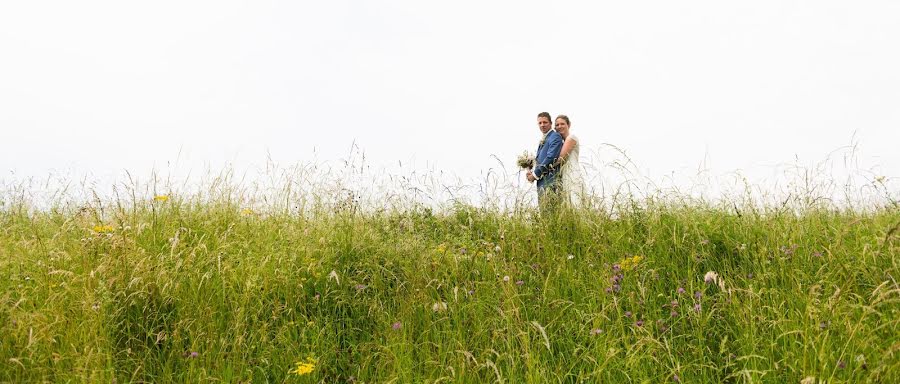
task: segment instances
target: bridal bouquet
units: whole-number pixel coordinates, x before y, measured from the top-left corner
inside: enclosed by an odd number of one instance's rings
[[[526,170],[533,168],[534,164],[534,158],[535,157],[531,156],[527,151],[520,155],[517,160],[517,164],[521,169]]]

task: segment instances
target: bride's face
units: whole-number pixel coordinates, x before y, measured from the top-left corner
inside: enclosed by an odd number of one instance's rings
[[[569,132],[569,126],[564,119],[557,119],[556,122],[556,126],[555,128],[558,133],[563,137],[567,137]]]

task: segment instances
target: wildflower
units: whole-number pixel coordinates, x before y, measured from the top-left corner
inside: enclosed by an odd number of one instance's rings
[[[165,202],[169,200],[169,195],[157,195],[152,199],[155,201],[161,202]]]
[[[844,361],[840,360],[839,362],[838,360],[837,366],[839,369],[843,369],[846,368],[846,363]]]
[[[95,225],[93,228],[94,232],[101,233],[110,233],[114,231],[114,227],[110,225]]]
[[[514,283],[518,286],[520,286],[524,285],[524,281],[523,280],[519,280]]]
[[[624,315],[626,318],[630,318],[632,316],[632,312],[628,311],[627,310],[624,314]]]
[[[468,290],[467,293],[467,295],[472,296],[470,295],[474,295],[475,291],[473,290]]]
[[[606,293],[612,293],[613,289],[611,287],[607,287],[605,290]]]
[[[693,307],[694,311],[699,312],[701,311],[701,305],[700,303],[696,303]]]
[[[673,310],[670,312],[670,316],[673,317],[677,317],[678,313],[677,311]]]
[[[703,294],[699,291],[695,291],[694,295],[695,299],[701,299],[702,295]]]
[[[568,260],[571,260],[575,258],[575,256],[571,254],[570,253],[567,257]]]
[[[248,208],[245,208],[241,210],[241,214],[246,216],[254,214],[254,211]]]
[[[363,284],[357,284],[356,286],[355,284],[355,289],[360,291],[365,289],[367,286]]]
[[[680,294],[684,294],[686,292],[684,288],[682,287],[678,287],[677,292],[680,296]]]
[[[811,255],[818,258],[819,258],[823,256],[822,252],[818,251],[815,252]]]
[[[635,322],[635,326],[640,327],[642,327],[644,325],[644,321],[642,320],[638,320]]]
[[[598,335],[602,333],[604,331],[596,327],[596,329],[592,329],[590,332],[591,335]]]
[[[505,275],[502,280],[505,282],[509,282],[510,281],[510,277],[507,275]]]
[[[401,329],[402,325],[403,324],[399,321],[396,322],[392,324],[392,329],[396,331]]]
[[[618,264],[614,264],[612,267],[613,271],[617,272],[621,270],[621,266]]]
[[[677,300],[673,300],[670,304],[671,307],[674,308],[678,307],[678,303]]]
[[[307,360],[297,362],[295,369],[289,372],[301,376],[306,375],[313,372],[316,366],[316,359],[310,358],[305,359]]]
[[[465,255],[467,254],[467,248],[463,247],[459,250],[460,254]]]
[[[619,292],[621,289],[621,288],[620,284],[614,284],[613,287],[612,287],[615,292]]]
[[[673,374],[673,381],[677,383],[679,383],[680,382],[680,378],[677,374]]]
[[[502,248],[498,245],[494,247],[494,252],[496,253],[500,253],[502,249],[500,249]]]
[[[438,245],[437,250],[439,253],[443,253],[446,252],[446,245],[442,243],[443,244]]]
[[[191,358],[195,358],[199,356],[199,353],[195,351],[191,351],[189,357]]]

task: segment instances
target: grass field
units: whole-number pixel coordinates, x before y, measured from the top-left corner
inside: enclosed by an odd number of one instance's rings
[[[508,212],[459,204],[439,212],[416,204],[403,209],[359,210],[352,204],[336,204],[302,214],[284,209],[261,209],[230,198],[201,199],[191,195],[151,194],[146,198],[95,200],[84,204],[34,209],[26,199],[5,199],[0,206],[0,382],[209,382],[504,383],[734,382],[807,383],[827,382],[884,383],[900,382],[900,211],[896,204],[857,209],[820,205],[800,210],[771,206],[674,202],[651,199],[620,200],[607,208],[576,211],[564,210],[542,217],[526,207]]]

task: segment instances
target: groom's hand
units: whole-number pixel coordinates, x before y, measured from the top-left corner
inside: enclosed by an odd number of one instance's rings
[[[529,171],[526,173],[526,177],[529,182],[534,182],[536,179],[531,171]]]

